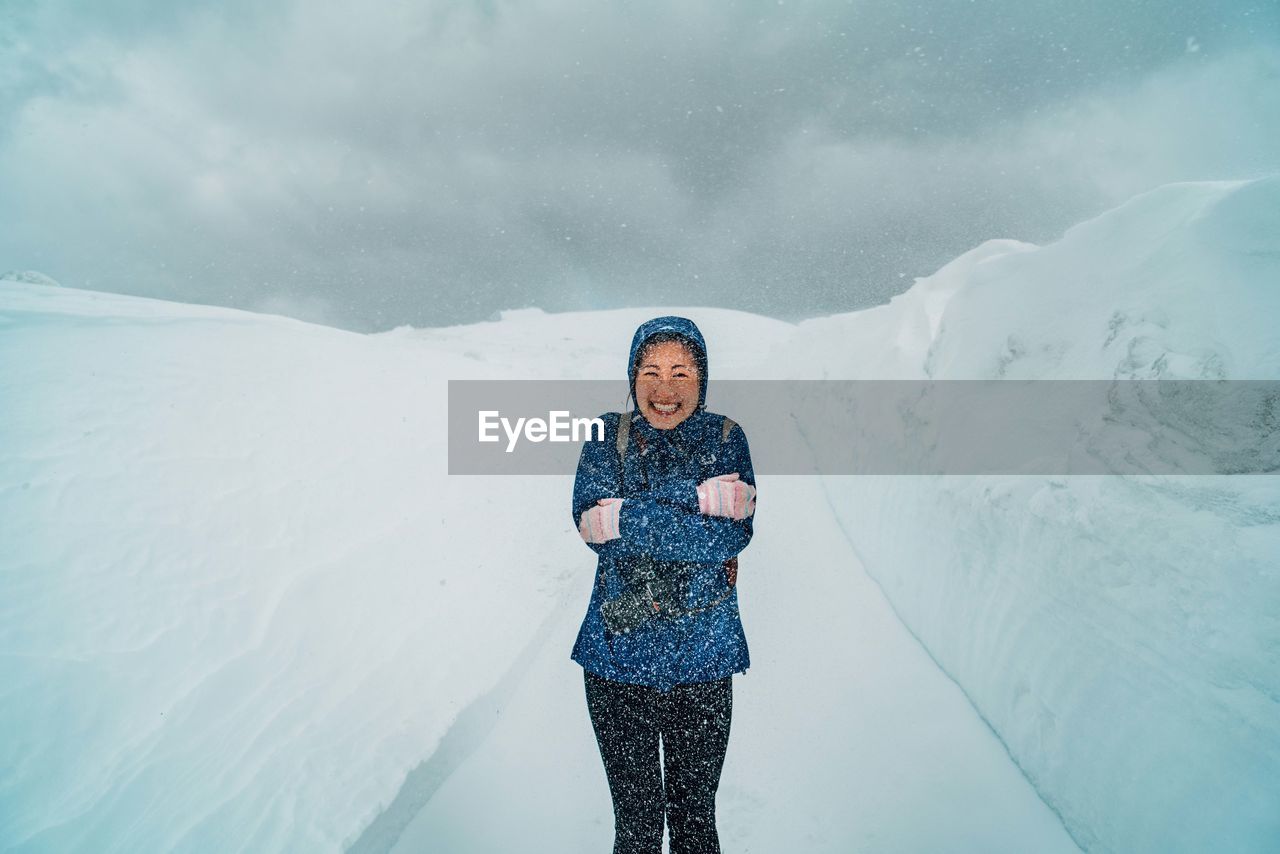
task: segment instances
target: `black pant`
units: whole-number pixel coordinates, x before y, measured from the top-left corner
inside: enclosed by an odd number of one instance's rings
[[[706,683],[678,685],[665,694],[652,687],[627,684],[605,679],[584,670],[587,702],[612,795],[615,817],[615,854],[660,854],[665,815],[670,831],[670,854],[719,854],[720,848],[715,823],[715,798],[728,741],[732,706],[732,676]],[[659,761],[659,736],[663,755]]]

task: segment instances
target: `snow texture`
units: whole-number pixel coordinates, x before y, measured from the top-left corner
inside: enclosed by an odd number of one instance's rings
[[[51,277],[38,271],[17,271],[15,270],[0,274],[0,282],[15,282],[22,283],[39,284],[48,286],[59,287],[61,284]]]
[[[448,477],[444,405],[447,379],[617,377],[634,327],[658,313],[692,315],[706,334],[717,378],[1276,378],[1280,368],[1280,180],[1161,187],[1040,247],[1000,240],[976,248],[882,307],[793,325],[733,311],[669,307],[555,315],[527,309],[471,326],[359,335],[279,317],[11,281],[0,282],[0,803],[0,849],[11,851],[603,851],[613,839],[610,801],[570,649],[596,564],[566,518],[572,477]],[[1280,490],[1275,477],[985,477],[763,477],[754,541],[742,557],[740,598],[754,666],[736,681],[733,729],[719,799],[721,838],[731,851],[1269,851],[1280,837]]]
[[[1080,845],[1090,851],[1271,851],[1280,841],[1280,562],[1280,478],[1268,476],[830,478],[826,485],[860,560],[916,636],[967,695]],[[1280,179],[1165,186],[1072,230],[1044,249],[1001,241],[984,244],[877,310],[801,323],[795,338],[805,342],[805,362],[787,364],[785,376],[846,378],[1023,379],[1280,379]],[[839,363],[821,357],[845,341]]]

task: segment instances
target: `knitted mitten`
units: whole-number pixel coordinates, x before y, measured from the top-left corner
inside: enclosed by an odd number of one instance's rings
[[[754,486],[741,481],[739,473],[735,472],[706,480],[697,486],[700,512],[706,515],[721,516],[740,520],[752,515],[754,511],[756,490]]]
[[[588,543],[603,543],[620,536],[619,527],[621,498],[604,498],[599,500],[597,506],[590,508],[582,514],[579,529],[582,539]]]

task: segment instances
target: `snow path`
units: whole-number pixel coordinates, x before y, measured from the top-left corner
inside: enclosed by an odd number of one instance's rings
[[[516,691],[538,656],[543,650],[555,624],[559,622],[564,607],[552,610],[539,628],[536,635],[516,658],[495,687],[471,702],[459,714],[442,737],[438,746],[431,755],[410,772],[395,798],[346,850],[351,854],[386,852],[396,845],[408,825],[456,770],[485,742],[504,710],[509,707]]]
[[[447,472],[449,380],[622,378],[626,345],[639,322],[667,312],[696,318],[712,347],[712,410],[721,379],[1272,378],[1280,374],[1277,343],[1280,178],[1165,186],[1077,227],[1047,247],[992,240],[874,309],[791,324],[727,309],[664,307],[550,315],[530,307],[475,325],[364,336],[270,315],[18,282],[0,283],[0,732],[0,849],[36,852],[427,850],[431,851],[607,851],[612,812],[570,647],[589,594],[593,563],[566,514],[571,478],[449,476]],[[756,665],[736,683],[734,731],[722,786],[721,826],[728,851],[1052,851],[1073,846],[1002,748],[1001,740],[1090,851],[1274,851],[1280,828],[1270,795],[1280,778],[1277,542],[1276,478],[1007,478],[952,481],[764,479],[758,538],[743,556],[743,612]]]
[[[733,729],[718,801],[721,841],[727,852],[1035,852],[1079,851],[1051,810],[1043,803],[957,686],[935,664],[896,617],[875,583],[861,568],[825,499],[820,482],[776,476],[761,483],[763,499],[755,538],[742,560],[741,609],[753,656],[752,669],[736,679]],[[594,556],[582,549],[582,571],[516,666],[476,708],[491,721],[459,719],[468,736],[447,737],[439,750],[411,775],[400,795],[351,851],[548,852],[605,852],[612,843],[612,813],[605,779],[585,706],[581,668],[567,658],[590,592]],[[392,848],[386,848],[409,803],[422,804]]]

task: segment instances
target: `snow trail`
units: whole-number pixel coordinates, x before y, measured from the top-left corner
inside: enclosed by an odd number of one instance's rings
[[[734,722],[717,804],[721,842],[727,852],[768,852],[999,851],[1075,852],[1079,850],[963,694],[896,618],[876,584],[863,571],[833,513],[811,511],[826,506],[821,485],[802,477],[763,478],[755,539],[742,556],[740,604],[754,662],[748,673],[735,677]],[[485,740],[440,786],[389,851],[445,850],[459,854],[497,851],[596,852],[608,850],[613,836],[611,803],[583,696],[581,668],[567,657],[590,592],[594,558],[584,547],[570,605],[550,617],[546,639]]]
[[[560,618],[560,612],[571,603],[563,596],[560,606],[548,613],[535,635],[493,688],[471,701],[458,715],[442,736],[436,749],[408,774],[395,798],[345,850],[350,854],[372,854],[389,851],[396,845],[414,816],[423,809],[448,778],[486,741],[500,717],[507,709],[536,657],[542,653],[554,625]]]

